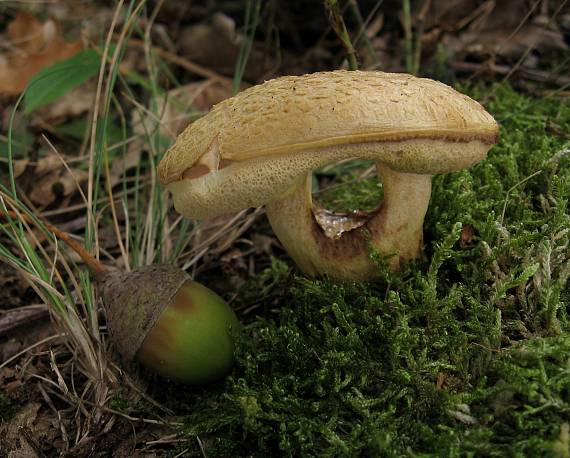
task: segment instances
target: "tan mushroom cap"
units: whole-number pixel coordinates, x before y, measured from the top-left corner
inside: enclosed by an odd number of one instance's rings
[[[173,194],[176,210],[189,217],[205,218],[267,203],[283,197],[306,173],[331,161],[352,158],[363,158],[383,163],[397,171],[420,174],[444,173],[468,167],[484,158],[491,144],[495,143],[498,135],[498,125],[479,103],[441,83],[405,74],[357,71],[334,71],[298,76],[281,77],[250,88],[216,105],[209,114],[193,123],[179,136],[158,166],[159,178]]]

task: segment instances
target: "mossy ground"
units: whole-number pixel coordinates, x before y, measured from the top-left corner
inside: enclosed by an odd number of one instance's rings
[[[568,319],[570,260],[570,218],[568,208],[570,189],[570,157],[568,141],[549,131],[554,123],[558,132],[570,132],[570,104],[567,98],[532,99],[519,94],[506,85],[470,91],[478,99],[491,95],[486,106],[501,124],[501,139],[485,161],[465,171],[434,177],[431,202],[425,223],[426,258],[396,275],[385,270],[381,257],[373,255],[382,277],[376,282],[365,284],[339,284],[295,275],[289,262],[274,260],[272,267],[254,279],[239,293],[238,302],[261,301],[260,316],[246,324],[232,376],[212,389],[185,389],[185,397],[166,392],[163,400],[176,399],[176,411],[185,415],[185,432],[191,440],[193,455],[224,456],[570,456],[568,425],[570,416],[570,324]],[[348,187],[334,191],[346,202],[378,191],[377,181],[359,181],[357,194]]]

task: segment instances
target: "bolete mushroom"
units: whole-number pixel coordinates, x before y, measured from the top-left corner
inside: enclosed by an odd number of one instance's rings
[[[188,217],[202,219],[265,204],[271,226],[290,255],[304,273],[311,276],[328,275],[337,279],[369,279],[378,271],[369,259],[370,247],[385,255],[393,255],[388,261],[391,268],[396,270],[403,262],[421,256],[423,222],[430,198],[432,175],[466,168],[482,160],[498,136],[498,125],[479,103],[442,83],[405,74],[361,71],[334,71],[278,78],[250,88],[218,104],[205,116],[193,123],[181,133],[158,167],[159,178],[172,194],[176,211]],[[336,215],[313,206],[311,192],[311,171],[333,161],[352,158],[374,160],[383,186],[384,198],[377,208],[365,216]]]

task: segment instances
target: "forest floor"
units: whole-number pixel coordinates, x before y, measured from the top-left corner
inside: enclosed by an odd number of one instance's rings
[[[2,2],[0,12],[0,295],[0,456],[228,457],[309,456],[570,456],[570,52],[570,10],[568,2],[505,2],[457,0],[452,10],[447,1],[300,1],[134,2]],[[500,139],[482,162],[466,170],[435,176],[424,228],[424,257],[394,274],[381,255],[371,252],[379,278],[366,283],[309,279],[297,269],[273,233],[261,207],[200,223],[180,217],[156,177],[156,164],[184,127],[239,90],[281,75],[354,67],[368,70],[407,72],[440,80],[481,102],[500,124]],[[78,256],[53,237],[42,220],[72,234],[106,265],[126,269],[161,262],[176,264],[227,300],[244,326],[237,338],[234,369],[224,380],[198,387],[179,384],[119,364],[109,340],[97,289]],[[355,160],[329,165],[314,172],[313,195],[328,209],[347,212],[376,207],[383,194],[371,161]]]

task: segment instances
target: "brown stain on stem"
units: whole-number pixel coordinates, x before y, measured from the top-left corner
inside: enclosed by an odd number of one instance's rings
[[[315,217],[312,218],[311,231],[314,238],[322,254],[331,259],[337,260],[354,258],[359,257],[368,252],[368,245],[381,224],[384,205],[382,200],[375,210],[369,211],[365,222],[358,227],[342,232],[338,238],[332,238],[327,235],[325,230],[319,223]]]

